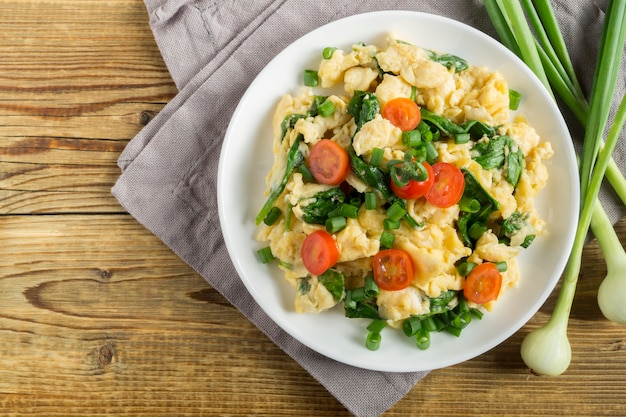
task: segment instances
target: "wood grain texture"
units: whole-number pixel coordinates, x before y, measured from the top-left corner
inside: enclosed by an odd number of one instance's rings
[[[116,161],[125,144],[175,95],[176,90],[163,63],[148,26],[148,16],[141,1],[0,1],[0,164],[0,213],[123,212],[110,193],[110,188],[119,173]]]
[[[0,0],[0,416],[69,416],[108,415],[131,416],[350,416],[341,404],[160,241],[123,210],[109,192],[119,173],[115,161],[128,142],[177,92],[151,35],[144,5],[141,0]],[[556,291],[531,321],[502,345],[466,363],[432,372],[384,416],[626,416],[626,328],[604,321],[594,298],[606,269],[595,241],[586,247],[580,282],[572,312],[569,333],[574,355],[570,369],[560,377],[541,377],[531,374],[519,357],[519,345],[524,336],[546,320],[554,304]],[[623,243],[626,239],[626,218],[616,226]]]

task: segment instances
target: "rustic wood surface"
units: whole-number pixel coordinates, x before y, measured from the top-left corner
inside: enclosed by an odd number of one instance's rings
[[[109,192],[119,173],[115,161],[130,139],[177,93],[152,37],[144,4],[139,0],[0,0],[0,415],[79,416],[102,414],[132,416],[200,415],[345,416],[350,414],[314,379],[289,358],[160,241],[123,210]],[[554,304],[555,294],[525,327],[499,347],[466,363],[432,372],[385,415],[486,416],[626,416],[626,328],[604,320],[594,299],[605,268],[599,248],[593,240],[586,248],[581,279],[573,308],[569,334],[574,354],[570,369],[560,377],[538,377],[527,370],[519,356],[519,344],[526,333],[545,321]],[[622,242],[626,239],[626,218],[617,225]]]

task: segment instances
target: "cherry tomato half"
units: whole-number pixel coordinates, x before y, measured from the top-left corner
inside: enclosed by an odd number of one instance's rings
[[[309,155],[308,163],[312,176],[320,183],[330,185],[338,185],[343,182],[347,175],[350,167],[348,154],[341,146],[329,139],[322,139],[313,146]]]
[[[434,183],[430,189],[426,192],[425,197],[430,203],[438,207],[443,208],[451,207],[459,202],[463,194],[465,183],[464,176],[460,169],[452,164],[444,162],[437,162],[432,167],[434,174]]]
[[[381,289],[389,291],[394,291],[404,289],[410,285],[414,277],[414,269],[412,260],[406,251],[399,249],[386,249],[378,252],[373,259],[373,268],[374,280]]]
[[[408,184],[402,187],[398,186],[391,179],[390,185],[393,192],[399,197],[405,199],[416,199],[425,195],[430,189],[434,183],[435,179],[433,168],[426,162],[421,163],[426,169],[429,177],[423,181],[410,180]]]
[[[483,304],[494,300],[498,297],[502,283],[502,276],[494,263],[489,262],[485,262],[474,267],[466,278],[464,290],[464,295],[466,299],[477,304]]]
[[[411,99],[404,97],[398,97],[389,101],[384,105],[381,113],[383,117],[391,122],[395,126],[399,128],[403,131],[409,131],[415,129],[419,124],[421,120],[421,113],[418,105]]]
[[[334,239],[326,230],[318,230],[306,236],[301,249],[301,255],[304,265],[309,272],[314,275],[320,275],[335,264],[339,256],[338,248]]]

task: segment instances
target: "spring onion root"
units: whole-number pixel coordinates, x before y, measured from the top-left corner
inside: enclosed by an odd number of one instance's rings
[[[566,371],[570,364],[571,360],[572,351],[567,335],[568,315],[564,314],[557,315],[553,314],[544,326],[530,333],[523,341],[521,347],[521,355],[525,363],[530,366],[535,373],[554,376],[559,375]]]
[[[621,243],[615,234],[611,233],[612,225],[598,200],[591,223],[592,230],[597,239],[601,249],[605,255],[607,267],[607,274],[599,288],[597,298],[598,304],[604,316],[608,319],[617,323],[626,324],[626,253]]]

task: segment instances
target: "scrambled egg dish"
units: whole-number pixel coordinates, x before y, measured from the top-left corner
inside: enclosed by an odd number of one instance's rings
[[[515,286],[520,278],[516,256],[545,232],[545,222],[538,215],[532,203],[549,178],[544,162],[554,154],[549,141],[544,141],[522,116],[510,116],[512,92],[501,74],[480,66],[472,66],[459,57],[422,48],[389,35],[386,46],[355,44],[350,51],[326,47],[319,68],[306,72],[310,78],[296,95],[284,95],[277,104],[273,120],[273,165],[266,178],[268,202],[257,218],[259,241],[267,243],[266,255],[275,260],[294,289],[296,312],[319,313],[344,303],[347,317],[369,317],[400,328],[411,317],[423,318],[451,310],[462,303],[472,309],[490,310],[500,294]],[[395,168],[397,178],[407,174],[403,167],[411,166],[411,181],[428,182],[428,168],[440,163],[453,164],[462,174],[462,193],[451,206],[433,204],[427,197],[405,198],[394,189],[407,186],[407,179],[390,187]],[[349,168],[336,185],[315,179],[311,154],[317,142],[334,141],[349,157]],[[399,288],[388,289],[371,281],[378,252],[391,248],[408,255],[411,277]],[[307,268],[303,246],[308,236],[317,231],[325,231],[332,237],[337,255],[322,273]],[[482,264],[493,264],[500,279],[495,294],[482,302],[463,293],[473,269]],[[397,98],[409,99],[419,107],[419,124],[411,130],[405,130],[383,112],[387,104]],[[333,91],[321,97],[318,91]],[[393,206],[400,211],[392,216]]]

